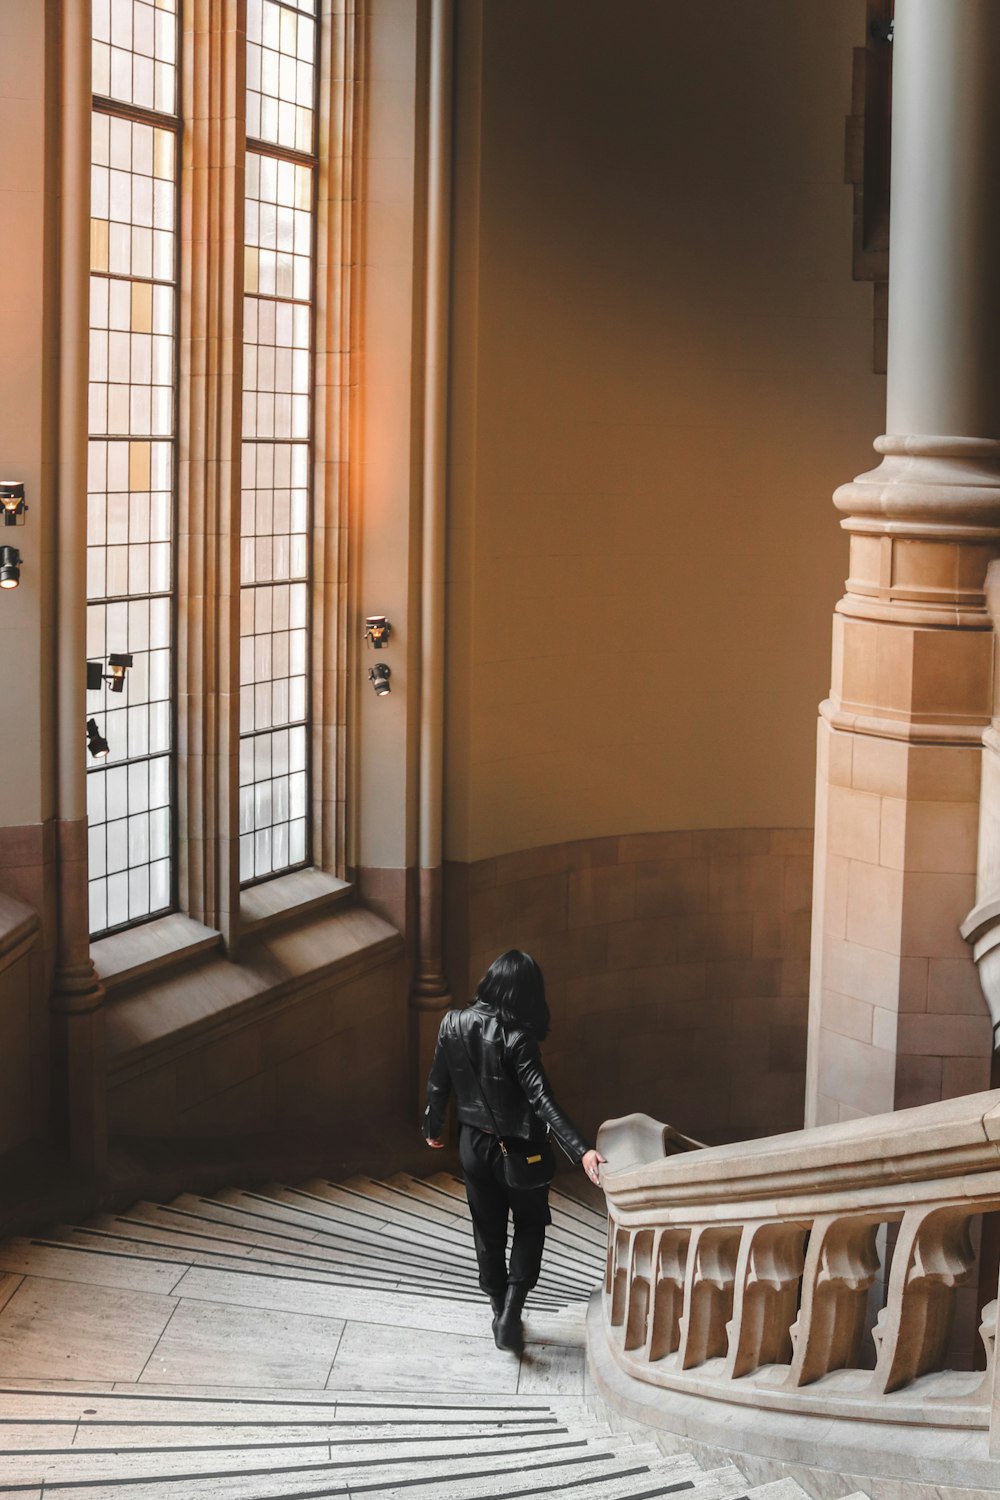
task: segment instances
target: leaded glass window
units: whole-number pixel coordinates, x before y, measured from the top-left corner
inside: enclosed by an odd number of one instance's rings
[[[93,0],[93,88],[92,150],[88,530],[88,660],[106,664],[111,653],[133,656],[120,694],[106,684],[88,693],[87,710],[110,747],[107,761],[88,764],[90,924],[94,936],[169,910],[172,904],[172,799],[173,545],[176,477],[177,200],[179,156],[177,0]]]
[[[240,877],[243,884],[301,865],[309,859],[308,754],[309,714],[309,538],[311,474],[315,165],[316,22],[314,1],[247,0],[247,116],[241,566],[240,775]]]

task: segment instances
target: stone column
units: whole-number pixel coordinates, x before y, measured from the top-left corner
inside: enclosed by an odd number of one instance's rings
[[[428,93],[427,267],[425,301],[424,438],[421,579],[421,667],[419,793],[419,910],[417,974],[411,995],[413,1052],[418,1095],[422,1090],[433,1056],[441,1015],[452,1003],[443,966],[443,838],[446,512],[447,502],[447,430],[449,367],[452,136],[453,118],[454,0],[435,0],[431,7]]]
[[[983,593],[987,568],[1000,549],[1000,202],[993,188],[1000,162],[1000,7],[989,0],[902,0],[895,9],[887,433],[874,444],[882,463],[834,495],[850,538],[850,577],[835,616],[832,687],[819,724],[815,900],[806,1117],[809,1125],[919,1104],[989,1086],[992,1039],[988,1013],[960,926],[975,903],[982,742],[992,712],[994,636]]]
[[[205,925],[222,931],[231,955],[238,941],[239,879],[238,845],[239,727],[239,542],[241,399],[243,347],[243,244],[245,128],[245,7],[236,0],[209,0],[184,9],[183,59],[185,139],[181,191],[181,293],[178,509],[178,578],[182,604],[178,614],[179,887],[181,909]]]
[[[60,14],[59,258],[57,551],[56,586],[56,836],[58,927],[55,973],[51,995],[54,1098],[58,1129],[67,1139],[74,1161],[96,1172],[104,1165],[107,1138],[103,991],[90,958],[89,938],[85,748],[87,407],[89,333],[90,123],[90,5],[64,0]]]

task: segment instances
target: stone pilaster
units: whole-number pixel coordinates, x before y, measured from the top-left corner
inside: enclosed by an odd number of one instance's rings
[[[181,604],[178,613],[179,882],[181,910],[225,935],[231,951],[236,942],[239,895],[239,531],[241,404],[243,345],[243,236],[245,132],[245,8],[235,0],[211,0],[184,10],[185,145],[181,184],[182,285],[181,290],[178,573]]]
[[[995,269],[1000,251],[1000,209],[989,189],[1000,161],[1000,97],[994,83],[1000,59],[1000,11],[988,1],[910,0],[897,8],[894,55],[887,435],[875,442],[881,465],[838,491],[835,500],[851,538],[850,577],[835,619],[831,698],[822,706],[819,734],[814,924],[806,1120],[809,1125],[931,1101],[990,1085],[991,1024],[960,926],[975,902],[982,740],[992,712],[994,635],[985,597],[986,570],[1000,549],[1000,298]]]
[[[74,1160],[90,1170],[101,1170],[106,1155],[104,993],[90,958],[89,939],[85,749],[86,580],[87,404],[89,343],[90,7],[65,0],[60,12],[59,261],[59,335],[56,615],[56,891],[58,916],[55,970],[51,994],[54,1111],[59,1132],[67,1141]]]
[[[319,116],[320,161],[317,201],[316,268],[316,356],[312,578],[313,639],[311,701],[313,785],[313,858],[320,867],[343,878],[347,872],[346,824],[347,760],[347,710],[350,649],[348,554],[352,469],[350,461],[352,428],[356,413],[354,264],[357,258],[356,171],[364,116],[362,93],[364,27],[358,7],[322,0],[321,15],[322,52],[320,66]]]

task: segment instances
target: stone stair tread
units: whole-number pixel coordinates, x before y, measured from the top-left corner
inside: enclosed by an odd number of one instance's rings
[[[468,1236],[462,1225],[436,1222],[409,1209],[405,1209],[375,1197],[366,1191],[313,1178],[298,1188],[289,1188],[282,1184],[266,1184],[262,1191],[281,1201],[295,1202],[306,1195],[311,1202],[335,1205],[344,1213],[369,1216],[375,1226],[399,1228],[449,1246],[453,1244],[466,1251],[469,1246]]]
[[[250,1199],[244,1194],[238,1204],[231,1189],[215,1199],[277,1219],[286,1206],[290,1215],[309,1216],[339,1230],[343,1224],[353,1224],[353,1210],[346,1210],[348,1218],[344,1220],[342,1207],[327,1193],[337,1191],[331,1186],[326,1194],[320,1190],[326,1185],[314,1181],[317,1191],[291,1189],[271,1184]],[[437,1256],[452,1270],[463,1265],[474,1273],[476,1263],[470,1235],[467,1230],[444,1237],[437,1231],[425,1236],[418,1230],[404,1224],[401,1218],[391,1223],[372,1223],[368,1232],[375,1231],[375,1245],[414,1248],[424,1257]],[[541,1295],[589,1295],[599,1279],[601,1266],[586,1267],[562,1264],[557,1274],[544,1264],[538,1290]]]
[[[450,1172],[423,1179],[401,1172],[382,1179],[357,1174],[338,1184],[317,1176],[295,1186],[275,1182],[223,1189],[211,1197],[182,1193],[168,1205],[141,1200],[124,1213],[104,1214],[0,1245],[0,1271],[76,1285],[84,1305],[92,1288],[153,1293],[189,1310],[180,1340],[214,1338],[206,1369],[268,1379],[299,1378],[299,1385],[166,1382],[171,1354],[149,1358],[128,1380],[6,1379],[0,1362],[0,1498],[67,1500],[306,1500],[531,1500],[648,1500],[672,1493],[698,1500],[805,1500],[805,1492],[791,1477],[751,1486],[734,1464],[703,1468],[688,1450],[665,1453],[650,1429],[617,1419],[586,1389],[582,1356],[587,1300],[603,1269],[607,1223],[595,1209],[555,1187],[542,1276],[525,1309],[526,1356],[520,1362],[493,1349],[489,1307],[480,1291],[463,1183]],[[285,1339],[284,1364],[243,1363],[224,1347],[230,1326],[271,1330],[260,1337]],[[332,1349],[320,1369],[294,1364],[295,1330],[307,1326]],[[223,1333],[201,1334],[197,1304],[211,1306]],[[342,1358],[340,1329],[353,1328],[351,1352]]]
[[[553,1223],[547,1239],[550,1244],[563,1244],[571,1253],[571,1258],[590,1269],[596,1265],[598,1272],[602,1269],[606,1239],[606,1229],[602,1223],[599,1235],[586,1233],[580,1225],[562,1213],[557,1206],[551,1204],[553,1216]],[[453,1179],[457,1182],[461,1197],[449,1193],[449,1199],[455,1210],[447,1209],[441,1211],[448,1214],[448,1221],[455,1223],[460,1233],[466,1233],[469,1216],[464,1187],[460,1179]],[[380,1184],[377,1180],[359,1176],[348,1180],[347,1185],[360,1194],[371,1190],[373,1198],[388,1205],[391,1201],[386,1192],[390,1184]]]
[[[259,1193],[249,1194],[235,1190],[225,1190],[213,1200],[220,1209],[229,1209],[276,1224],[287,1224],[321,1239],[324,1234],[342,1237],[358,1230],[352,1214],[345,1217],[335,1204],[314,1198],[291,1199],[291,1190],[279,1190],[284,1195],[280,1198]],[[401,1255],[416,1254],[425,1262],[436,1262],[453,1271],[463,1267],[474,1275],[475,1259],[469,1236],[447,1242],[425,1239],[416,1232],[398,1224],[382,1227],[370,1225],[359,1234],[373,1235],[376,1248],[396,1251]],[[539,1290],[563,1297],[571,1292],[577,1297],[591,1288],[574,1282],[565,1287],[543,1271]]]
[[[111,1220],[108,1227],[96,1224],[92,1226],[60,1225],[53,1233],[68,1243],[134,1254],[141,1258],[162,1259],[164,1255],[193,1264],[256,1266],[262,1264],[340,1282],[346,1280],[367,1285],[400,1284],[413,1290],[423,1285],[437,1289],[446,1281],[453,1295],[465,1300],[481,1301],[482,1295],[470,1277],[430,1270],[405,1258],[376,1260],[304,1246],[286,1249],[222,1240],[204,1243],[198,1237],[179,1233],[174,1235],[150,1226]]]
[[[449,1263],[450,1256],[436,1247],[428,1249],[413,1241],[380,1236],[376,1241],[369,1232],[333,1220],[326,1213],[312,1214],[313,1224],[302,1222],[302,1212],[290,1204],[287,1218],[281,1214],[282,1205],[259,1197],[251,1202],[239,1204],[206,1199],[195,1199],[183,1195],[163,1211],[175,1211],[203,1218],[206,1223],[222,1225],[253,1240],[278,1237],[300,1245],[313,1245],[326,1251],[342,1250],[381,1262],[397,1257],[409,1264],[415,1260],[438,1271],[440,1267]]]
[[[349,1485],[352,1495],[367,1491],[432,1495],[482,1497],[484,1479],[491,1495],[524,1492],[527,1480],[548,1486],[563,1478],[578,1483],[589,1475],[609,1478],[616,1470],[649,1471],[641,1456],[617,1454],[613,1441],[589,1449],[583,1442],[573,1446],[523,1449],[520,1453],[485,1450],[460,1456],[430,1455],[407,1462],[391,1459],[345,1464],[320,1458],[273,1467],[263,1455],[246,1454],[247,1462],[237,1467],[226,1464],[174,1466],[157,1460],[156,1464],[108,1466],[103,1472],[89,1466],[76,1470],[72,1480],[45,1480],[46,1496],[73,1493],[77,1477],[84,1479],[87,1496],[113,1494],[115,1485],[128,1480],[121,1493],[150,1500],[171,1496],[184,1500],[211,1496],[213,1500],[258,1500],[264,1496],[344,1493]],[[32,1478],[5,1473],[0,1481],[0,1495],[15,1492],[27,1482],[43,1483],[44,1473],[38,1470]]]
[[[370,1198],[376,1203],[382,1203],[389,1207],[398,1207],[415,1217],[425,1219],[430,1222],[447,1224],[461,1231],[465,1229],[465,1217],[446,1201],[435,1204],[426,1201],[421,1196],[409,1191],[392,1182],[360,1175],[356,1175],[346,1179],[341,1186],[348,1190]],[[326,1179],[312,1179],[316,1182],[324,1183]],[[307,1181],[303,1186],[311,1187]]]
[[[807,1493],[794,1477],[788,1476],[765,1482],[747,1489],[745,1492],[749,1500],[809,1500]]]
[[[550,1188],[550,1201],[554,1200],[563,1212],[577,1218],[580,1223],[590,1226],[599,1233],[602,1246],[606,1238],[607,1228],[606,1214],[583,1202],[566,1189],[566,1185],[560,1185],[560,1178]],[[428,1176],[425,1180],[431,1186],[460,1201],[464,1201],[464,1186],[461,1178],[445,1171]]]
[[[385,1179],[385,1185],[430,1207],[440,1206],[442,1212],[467,1224],[470,1216],[463,1189],[461,1199],[450,1194],[445,1194],[421,1180],[401,1171]],[[569,1214],[556,1202],[550,1188],[550,1205],[554,1225],[566,1231],[603,1258],[606,1240],[606,1226],[603,1220],[596,1226],[584,1224],[574,1216]]]
[[[93,1421],[169,1420],[192,1421],[319,1420],[348,1423],[425,1420],[429,1416],[447,1416],[449,1420],[500,1421],[545,1417],[558,1422],[551,1398],[466,1392],[449,1399],[437,1394],[369,1391],[348,1393],[324,1389],[293,1390],[270,1387],[243,1388],[147,1383],[105,1388],[84,1381],[71,1388],[64,1382],[19,1382],[20,1389],[0,1391],[0,1421],[13,1417],[24,1420],[40,1418],[80,1420],[85,1409],[93,1408]],[[559,1408],[585,1424],[591,1413],[578,1404]]]
[[[626,1438],[607,1431],[588,1439],[563,1432],[534,1433],[514,1441],[489,1431],[452,1439],[437,1435],[405,1442],[387,1434],[378,1445],[316,1440],[306,1443],[235,1443],[225,1447],[213,1444],[165,1444],[152,1452],[140,1445],[72,1447],[51,1455],[0,1450],[2,1479],[10,1484],[75,1482],[194,1475],[208,1470],[220,1475],[262,1470],[306,1473],[325,1470],[345,1479],[370,1477],[374,1471],[418,1474],[428,1465],[481,1463],[488,1458],[491,1465],[505,1469],[517,1466],[520,1460],[580,1456],[593,1445],[612,1452],[632,1447]]]

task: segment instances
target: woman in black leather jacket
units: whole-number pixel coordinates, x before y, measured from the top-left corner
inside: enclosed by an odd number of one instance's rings
[[[499,1139],[526,1153],[550,1131],[573,1162],[581,1164],[592,1182],[598,1183],[601,1158],[554,1101],[537,1046],[548,1033],[550,1019],[540,967],[528,954],[511,949],[493,962],[478,986],[474,1000],[466,1009],[449,1011],[442,1020],[428,1083],[423,1132],[431,1148],[443,1147],[441,1135],[449,1097],[454,1092],[460,1129],[459,1147],[474,1235],[481,1288],[488,1294],[494,1311],[493,1330],[497,1347],[520,1353],[523,1347],[521,1313],[527,1293],[537,1283],[547,1223],[551,1223],[547,1186],[519,1192],[506,1186]],[[509,1265],[506,1260],[508,1215],[512,1213],[515,1227]]]

